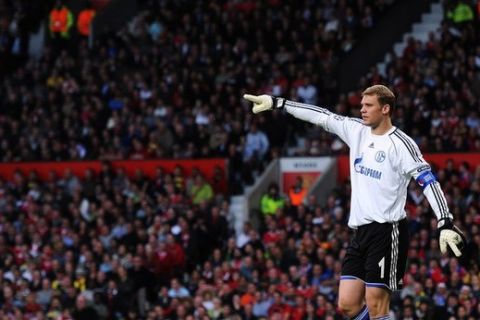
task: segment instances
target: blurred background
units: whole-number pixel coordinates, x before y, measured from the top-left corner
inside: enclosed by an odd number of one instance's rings
[[[393,122],[415,140],[441,184],[457,225],[464,231],[469,243],[461,260],[439,253],[436,219],[420,189],[412,181],[406,205],[411,235],[409,262],[403,290],[393,293],[391,319],[480,319],[480,117],[480,0],[415,1],[411,0],[72,0],[57,1],[0,0],[0,319],[343,319],[335,306],[341,263],[351,234],[347,226],[350,190],[347,146],[334,135],[278,111],[253,116],[242,94],[268,94],[325,107],[338,114],[357,117],[363,88],[380,83],[389,86],[398,97]]]

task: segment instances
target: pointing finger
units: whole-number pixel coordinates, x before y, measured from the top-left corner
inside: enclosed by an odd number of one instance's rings
[[[243,97],[245,99],[252,102],[257,103],[261,103],[262,101],[262,99],[258,96],[248,94],[244,94]]]

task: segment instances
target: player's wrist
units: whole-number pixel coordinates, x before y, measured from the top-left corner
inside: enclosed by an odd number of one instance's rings
[[[447,229],[452,229],[453,227],[453,220],[449,217],[444,217],[446,218],[442,218],[437,221],[437,228],[438,230]]]
[[[286,99],[282,97],[270,96],[272,97],[273,105],[273,109],[283,108],[286,102]]]

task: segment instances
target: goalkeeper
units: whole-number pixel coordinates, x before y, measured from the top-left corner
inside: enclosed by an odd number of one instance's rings
[[[382,85],[375,85],[363,90],[361,104],[361,119],[346,117],[335,114],[326,109],[317,106],[294,102],[282,98],[265,95],[256,96],[247,94],[243,98],[254,103],[252,112],[257,113],[278,108],[282,108],[297,118],[320,126],[326,130],[339,136],[350,147],[351,199],[351,206],[348,224],[354,233],[344,258],[339,288],[338,304],[343,313],[351,319],[390,319],[389,314],[391,291],[401,289],[403,277],[406,269],[409,240],[405,208],[408,182],[413,177],[424,192],[438,220],[440,250],[445,254],[449,247],[457,257],[462,255],[464,240],[463,234],[452,222],[453,217],[449,210],[445,196],[429,165],[424,159],[416,143],[401,130],[392,125],[391,117],[395,106],[395,96],[390,89]]]

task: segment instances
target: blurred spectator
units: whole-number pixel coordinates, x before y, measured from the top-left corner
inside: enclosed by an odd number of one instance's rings
[[[100,319],[96,311],[92,307],[88,306],[87,305],[87,301],[85,297],[86,296],[80,295],[76,298],[76,306],[75,310],[72,315],[74,319],[83,320],[96,320]]]
[[[182,286],[181,285],[178,279],[175,278],[171,280],[171,288],[168,292],[168,296],[171,298],[186,298],[190,296],[190,294],[186,288]]]
[[[72,13],[61,0],[56,0],[55,5],[50,11],[49,20],[49,29],[51,38],[54,46],[57,50],[66,49],[66,42],[70,37],[70,31],[72,27],[74,22],[74,18]]]
[[[298,176],[295,178],[295,182],[289,189],[288,194],[290,201],[290,203],[294,206],[298,206],[302,204],[307,194],[307,190],[304,185],[302,176]]]
[[[308,104],[317,105],[318,103],[318,95],[316,87],[311,83],[310,78],[306,77],[305,80],[302,85],[299,86],[297,90],[297,95],[300,99],[300,101]]]
[[[261,163],[265,160],[265,156],[268,150],[269,146],[269,142],[267,137],[264,132],[258,129],[256,124],[252,123],[249,131],[246,136],[244,152],[244,161],[252,163],[252,167],[255,168],[257,163]]]
[[[77,31],[81,37],[87,37],[90,35],[91,29],[91,24],[96,13],[94,9],[92,7],[91,3],[87,2],[85,8],[80,11],[78,15],[77,22]]]
[[[108,317],[108,309],[104,302],[102,300],[102,295],[98,292],[94,292],[93,295],[93,300],[92,307],[96,312],[98,316],[98,319],[102,320],[106,320]]]
[[[462,23],[471,22],[474,20],[474,13],[473,9],[466,1],[460,0],[454,4],[452,9],[447,11],[447,17],[455,23],[458,24]]]
[[[279,190],[278,183],[272,182],[269,186],[267,193],[262,196],[260,205],[262,214],[265,215],[275,215],[278,209],[283,207],[285,203],[285,199],[280,195]]]
[[[212,186],[204,179],[203,175],[199,173],[194,176],[194,181],[192,186],[187,191],[190,197],[193,204],[198,205],[202,203],[210,201],[214,197]]]

